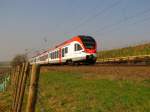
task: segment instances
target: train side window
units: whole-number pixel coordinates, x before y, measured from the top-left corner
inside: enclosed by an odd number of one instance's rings
[[[56,52],[56,59],[57,57],[57,50]]]
[[[53,51],[53,59],[55,59],[55,53]]]
[[[52,59],[54,59],[54,52],[52,52]]]
[[[53,59],[55,59],[55,52],[53,52]]]
[[[65,54],[69,53],[68,52],[68,47],[66,47],[65,50]]]
[[[55,60],[56,58],[56,50],[55,52]]]
[[[53,53],[54,57],[53,59],[55,59],[55,52]]]
[[[54,57],[56,60],[56,50],[54,53]]]
[[[53,59],[55,59],[55,52],[53,52]]]
[[[49,53],[49,58],[51,58],[51,53]]]
[[[55,60],[57,57],[57,52],[55,50]]]
[[[62,50],[62,57],[64,57],[65,51],[64,47]]]
[[[58,58],[58,52],[56,50],[56,58]]]
[[[54,51],[53,53],[53,60],[54,58]]]
[[[75,51],[79,51],[83,49],[82,48],[80,44],[75,44]]]
[[[52,53],[50,53],[50,57],[52,60]]]
[[[52,52],[51,54],[51,60],[52,58]]]
[[[57,51],[57,58],[59,58],[59,51]]]
[[[75,51],[77,51],[77,44],[75,44],[74,47]]]
[[[53,59],[55,59],[55,52],[53,52]]]

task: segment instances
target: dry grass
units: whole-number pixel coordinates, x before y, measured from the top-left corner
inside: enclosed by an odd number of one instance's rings
[[[11,69],[6,67],[1,68],[0,66],[0,76],[1,76],[5,73],[6,73]]]
[[[53,66],[49,67],[42,67],[40,80],[39,85],[41,87],[40,92],[42,96],[41,99],[43,105],[41,106],[45,108],[46,112],[149,112],[149,105],[150,103],[148,99],[150,98],[149,92],[150,84],[150,72],[149,67],[140,67],[136,66],[132,67],[118,66],[81,66],[77,67],[67,66]],[[37,112],[40,112],[41,105],[37,105]]]
[[[150,79],[150,67],[148,66],[98,66],[94,65],[96,66],[80,66],[76,67],[68,66],[56,66],[46,67],[42,67],[41,73],[42,72],[56,71],[60,72],[75,73],[79,73],[84,74],[83,77],[83,78],[91,80],[89,79],[109,79],[113,80],[113,79],[117,80],[115,79],[122,80],[126,79],[139,80],[143,80]]]
[[[12,101],[10,93],[7,91],[8,92],[0,93],[0,112],[9,112],[10,110]]]
[[[10,94],[10,90],[9,89],[11,88],[8,87],[6,92],[0,92],[0,112],[9,112],[11,104],[12,101],[10,100],[12,100]],[[6,73],[11,69],[4,67],[2,68],[0,68],[0,79],[2,76],[3,78],[5,74],[6,76],[5,72]]]
[[[148,66],[143,67],[139,66],[98,66],[93,66],[56,66],[42,67],[41,72],[42,72],[40,82],[40,86],[42,89],[41,93],[43,97],[42,98],[43,104],[49,112],[101,112],[99,111],[108,112],[127,112],[127,111],[131,112],[135,111],[144,112],[149,109],[148,104],[149,103],[148,98],[149,98],[148,94],[150,75],[150,67]],[[11,104],[11,97],[8,90],[6,93],[0,93],[0,112],[8,112],[10,108]],[[36,112],[40,112],[40,110]],[[107,80],[100,80],[105,79]],[[80,75],[79,76],[74,75]]]

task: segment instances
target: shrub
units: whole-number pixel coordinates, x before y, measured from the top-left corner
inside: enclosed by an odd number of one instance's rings
[[[28,61],[27,55],[25,54],[19,54],[15,56],[12,61],[11,64],[13,66],[21,65],[23,63]]]

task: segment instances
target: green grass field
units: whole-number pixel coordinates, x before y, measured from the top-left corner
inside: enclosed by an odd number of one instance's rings
[[[0,93],[0,112],[9,112],[11,108],[11,107],[12,103],[11,105],[12,101],[12,97],[10,91],[9,92],[7,91],[3,93],[1,91]]]
[[[149,112],[150,110],[150,80],[143,80],[139,81],[133,80],[122,80],[116,79],[118,80],[102,79],[87,79],[83,78],[84,74],[74,73],[60,72],[54,71],[52,72],[42,73],[40,79],[39,88],[40,86],[40,103],[37,104],[37,112],[40,112],[40,108],[44,108],[46,112]]]
[[[38,100],[37,98],[36,112],[150,112],[150,78],[149,71],[148,67],[128,67],[130,68],[122,67],[101,67],[95,66],[98,68],[88,66],[84,67],[85,66],[77,67],[57,67],[53,66],[55,67],[42,68],[40,76],[39,85]],[[0,112],[9,112],[12,104],[12,100],[11,91],[10,87],[8,87],[6,92],[0,94]],[[23,112],[25,112],[26,105],[27,99],[28,94],[29,84],[27,84],[27,89],[24,101],[23,108]]]
[[[146,44],[143,44],[135,46],[128,47],[117,49],[107,50],[98,52],[98,58],[102,59],[103,58],[111,58],[122,57],[131,56],[146,55],[150,55],[150,43]]]

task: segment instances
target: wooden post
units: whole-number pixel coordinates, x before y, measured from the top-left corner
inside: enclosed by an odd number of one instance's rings
[[[15,90],[14,87],[15,89],[15,84],[16,76],[18,68],[16,67],[13,68],[12,81],[12,87],[13,93]],[[14,92],[13,94],[14,96]]]
[[[12,112],[13,112],[15,105],[16,101],[17,91],[19,79],[20,69],[22,67],[18,66],[17,65],[14,77],[14,96],[12,108]]]
[[[28,101],[27,105],[26,112],[35,112],[35,108],[37,95],[38,83],[40,70],[40,66],[38,65],[34,65],[36,64],[32,65],[32,70],[30,82],[29,92]]]
[[[14,67],[12,69],[12,75],[11,79],[12,77],[11,81],[12,79],[11,88],[12,93],[13,101],[14,99],[15,94],[14,96],[15,93],[15,88],[14,90],[15,86],[15,76],[17,69],[18,68]],[[13,103],[11,108],[11,112],[13,111],[14,101],[12,102]]]
[[[21,71],[18,77],[19,77],[19,78],[18,82],[19,80],[17,88],[16,99],[13,112],[17,112],[18,103],[20,95],[21,86],[23,78],[24,71],[25,65],[23,62],[22,66]]]
[[[13,77],[14,69],[11,69],[9,73],[10,77],[10,85],[13,85],[12,81],[13,83]]]
[[[25,69],[22,82],[21,88],[20,95],[19,99],[18,104],[17,112],[21,112],[22,108],[22,105],[24,97],[25,88],[26,84],[27,76],[29,73],[29,63],[26,63],[25,65]]]
[[[17,67],[14,67],[12,70],[12,72],[11,77],[12,75],[11,80],[11,86],[12,92],[12,96],[14,96],[14,94],[15,88],[14,90],[15,86],[15,80],[17,72]]]

